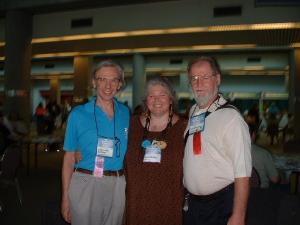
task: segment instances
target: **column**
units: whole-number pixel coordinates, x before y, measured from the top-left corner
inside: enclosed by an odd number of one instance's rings
[[[289,93],[289,111],[293,114],[294,118],[295,139],[300,140],[300,48],[295,48],[295,49],[291,51],[290,58],[290,66]]]
[[[92,91],[91,84],[91,78],[93,62],[91,57],[87,56],[75,56],[74,59],[74,83],[73,102],[75,105],[83,102],[90,96]]]
[[[49,82],[50,86],[50,99],[55,101],[56,103],[60,105],[61,103],[61,97],[60,82],[59,78],[55,77],[57,78],[51,78]]]
[[[179,88],[180,92],[185,92],[183,93],[189,92],[189,81],[188,76],[186,72],[182,73],[180,73],[180,84]]]
[[[264,92],[260,92],[259,97],[259,112],[260,120],[264,115],[263,116],[264,111],[263,107],[264,97]]]
[[[31,14],[23,11],[10,11],[6,13],[5,26],[5,58],[4,75],[5,97],[4,109],[5,113],[18,112],[22,109],[22,113],[20,113],[20,117],[25,121],[29,123],[31,118],[30,95],[31,58],[32,18]]]
[[[143,55],[139,54],[134,54],[133,59],[133,67],[132,94],[132,109],[133,109],[138,105],[142,103],[142,98],[144,94],[145,88],[146,79],[145,64],[145,60]]]

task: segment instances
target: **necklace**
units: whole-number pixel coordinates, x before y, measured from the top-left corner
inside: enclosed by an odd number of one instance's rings
[[[146,120],[146,122],[143,131],[143,141],[141,146],[145,149],[150,146],[152,145],[161,149],[161,150],[166,148],[167,146],[166,136],[169,128],[172,127],[172,119],[173,115],[171,114],[169,117],[168,122],[166,126],[162,132],[161,130],[161,134],[157,139],[159,140],[154,140],[151,142],[148,138],[149,130],[151,119],[151,117],[147,117]]]

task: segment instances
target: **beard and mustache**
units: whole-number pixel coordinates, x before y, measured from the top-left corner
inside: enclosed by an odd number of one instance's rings
[[[205,107],[212,101],[213,101],[218,93],[218,90],[216,89],[204,95],[200,95],[196,92],[193,92],[194,96],[194,98],[196,102],[200,108]]]

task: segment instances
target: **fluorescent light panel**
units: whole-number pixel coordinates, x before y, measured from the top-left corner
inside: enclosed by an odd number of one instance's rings
[[[278,23],[256,24],[252,24],[230,25],[210,26],[206,27],[191,27],[177,28],[163,29],[141,30],[130,31],[118,32],[102,33],[94,34],[87,34],[64,36],[58,37],[36,38],[32,38],[32,43],[39,43],[54,42],[76,40],[106,38],[138,36],[154,35],[167,34],[191,33],[208,32],[219,32],[232,31],[255,30],[262,30],[285,29],[295,29],[300,28],[300,23],[290,22],[288,23]]]
[[[90,55],[111,54],[120,54],[141,53],[162,52],[167,52],[188,51],[193,51],[198,50],[196,51],[207,50],[225,49],[240,48],[253,48],[258,47],[254,44],[246,44],[242,45],[240,44],[238,45],[202,45],[190,46],[168,47],[154,47],[144,48],[122,49],[112,49],[100,51],[90,52],[92,51],[86,52],[66,52],[58,53],[36,54],[31,57],[33,58],[41,58],[62,57],[67,57],[81,55]]]

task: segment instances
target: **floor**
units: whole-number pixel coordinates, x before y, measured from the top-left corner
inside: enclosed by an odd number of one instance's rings
[[[31,162],[29,174],[27,174],[26,167],[26,154],[23,155],[23,166],[20,171],[19,175],[19,179],[23,195],[23,204],[21,208],[18,202],[15,189],[11,188],[8,190],[4,190],[0,189],[0,199],[3,203],[5,207],[4,208],[3,213],[0,213],[0,225],[43,225],[46,223],[42,223],[42,212],[45,211],[45,207],[51,203],[59,203],[61,183],[60,178],[62,160],[63,156],[63,152],[52,151],[44,152],[44,146],[40,146],[38,149],[38,167],[34,168],[33,163],[34,155],[32,149],[30,155]],[[283,154],[281,142],[271,146],[268,139],[265,135],[261,135],[261,137],[257,142],[275,154]],[[300,153],[296,154],[299,158]]]
[[[26,164],[21,168],[19,175],[19,182],[22,190],[23,198],[23,204],[21,208],[14,187],[12,187],[8,190],[0,189],[0,199],[4,205],[4,209],[0,216],[0,225],[38,225],[42,224],[42,213],[49,202],[57,202],[60,198],[60,188],[61,186],[60,177],[63,152],[47,152],[43,151],[42,146],[37,150],[39,151],[38,160],[38,168],[34,168],[31,164],[29,176],[27,173]],[[31,151],[31,162],[33,162],[33,151]],[[26,163],[25,155],[24,156],[24,162]]]

